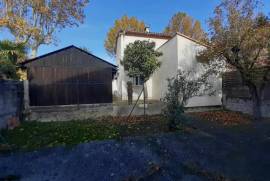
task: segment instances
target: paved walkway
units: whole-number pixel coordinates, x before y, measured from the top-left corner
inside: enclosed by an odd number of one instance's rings
[[[18,153],[10,155],[4,155],[0,156],[0,179],[8,176],[22,180],[29,181],[61,180],[66,181],[72,180],[77,181],[91,180],[95,181],[120,180],[184,180],[188,181],[211,180],[266,180],[270,180],[270,124],[262,124],[230,128],[224,128],[216,126],[198,123],[194,123],[195,127],[200,127],[200,130],[192,131],[184,133],[179,132],[147,137],[140,137],[126,138],[122,140],[116,140],[93,142],[79,145],[72,148],[66,148],[62,147],[42,150],[29,153]]]

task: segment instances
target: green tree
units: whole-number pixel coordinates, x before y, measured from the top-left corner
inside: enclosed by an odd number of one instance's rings
[[[0,76],[9,79],[18,79],[16,64],[22,61],[26,58],[27,49],[25,48],[24,44],[17,44],[8,40],[2,40],[4,41],[0,41]]]
[[[261,106],[262,92],[269,78],[270,66],[262,66],[269,63],[270,59],[266,55],[269,54],[270,38],[270,24],[268,19],[259,12],[259,1],[255,0],[223,0],[220,5],[215,8],[214,17],[209,19],[209,24],[211,36],[210,48],[209,47],[200,53],[199,57],[201,61],[207,61],[211,60],[224,61],[234,69],[239,71],[244,84],[249,88],[253,103],[253,114],[255,119],[261,119]]]
[[[159,58],[162,54],[162,53],[155,50],[155,44],[154,42],[144,41],[140,41],[138,40],[133,43],[128,44],[125,50],[124,51],[124,57],[121,63],[124,67],[124,70],[127,71],[128,75],[131,77],[139,77],[143,79],[144,83],[143,82],[144,100],[144,114],[145,112],[145,103],[146,95],[147,91],[145,91],[145,84],[146,82],[154,72],[157,69],[161,66],[161,62],[158,61],[158,56]]]
[[[144,41],[140,41],[138,40],[133,43],[128,44],[124,52],[124,57],[121,63],[124,67],[130,77],[133,77],[138,76],[142,77],[144,81],[147,81],[154,72],[155,70],[161,66],[161,62],[159,62],[157,58],[163,54],[161,52],[155,51],[155,44],[154,42]]]
[[[108,54],[112,56],[115,56],[116,52],[115,48],[118,34],[121,31],[131,31],[140,32],[144,32],[145,28],[145,25],[143,21],[139,21],[136,17],[129,17],[125,15],[126,16],[124,16],[117,20],[115,20],[114,25],[109,31],[107,34],[106,41],[105,39],[104,46]]]
[[[32,53],[32,57],[35,57],[37,54],[38,47],[43,44],[48,44],[56,42],[55,32],[64,28],[69,27],[77,26],[81,23],[83,23],[84,15],[84,9],[88,2],[88,0],[62,0],[58,1],[52,0],[11,0],[2,0],[0,3],[0,28],[3,27],[8,29],[14,36],[17,43],[24,43],[28,45],[31,49]]]
[[[207,38],[206,34],[203,30],[199,21],[194,19],[186,14],[187,13],[179,12],[172,17],[169,23],[166,28],[165,27],[164,33],[172,35],[176,33],[177,32],[179,32],[194,39],[202,41],[206,41]]]

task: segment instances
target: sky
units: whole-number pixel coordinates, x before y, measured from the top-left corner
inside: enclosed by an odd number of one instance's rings
[[[219,4],[220,0],[91,0],[85,10],[86,17],[84,23],[78,27],[68,28],[56,33],[56,36],[58,40],[57,45],[52,44],[50,45],[41,45],[38,51],[38,55],[42,55],[50,52],[70,45],[74,45],[80,47],[85,47],[91,51],[91,53],[99,57],[112,63],[115,63],[113,58],[108,55],[104,47],[104,43],[108,31],[113,25],[115,20],[121,18],[123,15],[134,16],[143,21],[149,26],[151,32],[162,32],[172,16],[179,11],[184,12],[201,22],[203,28],[207,31],[207,19],[213,15],[214,8]],[[2,31],[0,34],[0,39],[12,39],[11,35],[7,31]],[[264,0],[264,4],[263,11],[269,13],[270,11],[270,5],[269,0]]]

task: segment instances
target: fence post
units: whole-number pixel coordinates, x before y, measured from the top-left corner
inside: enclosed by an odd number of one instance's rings
[[[28,111],[30,107],[30,103],[29,90],[29,82],[28,80],[24,80],[23,83],[23,92],[24,96],[23,98],[24,106],[24,110],[27,111]]]

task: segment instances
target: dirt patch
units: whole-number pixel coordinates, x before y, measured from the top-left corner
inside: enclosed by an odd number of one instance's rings
[[[145,119],[144,116],[133,116],[129,118],[127,117],[103,117],[98,120],[102,123],[106,123],[106,122],[114,125],[118,127],[119,129],[120,136],[124,137],[127,136],[134,136],[149,135],[162,133],[170,131],[168,127],[168,125],[167,120],[166,120],[160,115],[153,115],[149,116],[145,116],[147,117]]]
[[[198,112],[188,113],[190,116],[204,121],[208,121],[213,122],[226,126],[238,125],[243,124],[250,124],[252,119],[250,116],[240,113],[236,112],[222,111],[211,111],[207,112]]]
[[[162,118],[162,116],[160,115],[146,115],[145,119],[144,116],[129,116],[131,117],[125,116],[109,116],[99,118],[98,120],[104,122],[108,122],[118,124],[134,124],[149,121],[155,121],[157,122],[161,120]]]

